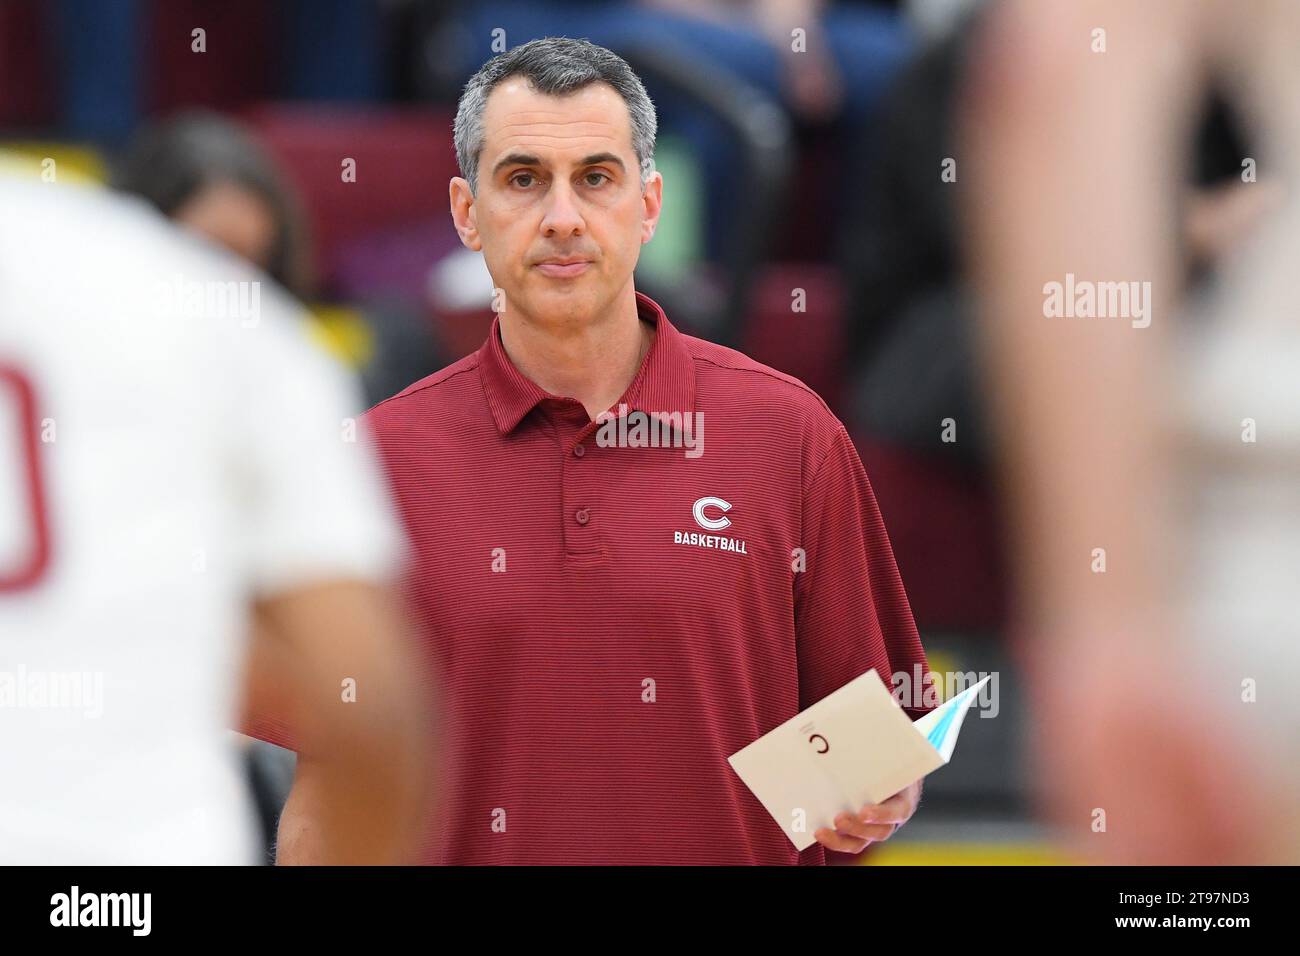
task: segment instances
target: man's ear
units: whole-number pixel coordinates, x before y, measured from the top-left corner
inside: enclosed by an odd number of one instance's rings
[[[661,173],[657,171],[651,175],[643,191],[643,213],[641,241],[643,245],[649,242],[656,231],[662,207],[662,194],[663,178]]]
[[[470,190],[468,181],[461,177],[453,177],[450,181],[449,187],[450,209],[454,224],[462,242],[466,247],[474,251],[481,251],[482,243],[478,232],[476,220],[475,199]]]

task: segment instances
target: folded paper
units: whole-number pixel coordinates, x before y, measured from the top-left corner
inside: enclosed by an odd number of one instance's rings
[[[833,818],[843,812],[857,813],[863,806],[881,802],[950,761],[965,714],[989,676],[977,682],[913,723],[873,669],[863,674],[729,757],[729,763],[799,850],[812,846],[817,828],[834,828]]]

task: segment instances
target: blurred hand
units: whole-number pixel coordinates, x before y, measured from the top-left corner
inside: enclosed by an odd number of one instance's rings
[[[1218,865],[1262,862],[1276,813],[1265,806],[1272,795],[1265,783],[1266,758],[1253,752],[1251,738],[1240,733],[1227,701],[1217,702],[1210,690],[1195,681],[1174,648],[1150,634],[1129,634],[1124,642],[1094,632],[1040,654],[1043,662],[1030,674],[1039,789],[1050,821],[1059,827],[1068,851],[1089,861],[1128,865]]]

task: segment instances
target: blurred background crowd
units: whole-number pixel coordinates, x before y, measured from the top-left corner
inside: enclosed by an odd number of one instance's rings
[[[956,761],[927,781],[922,811],[893,841],[869,849],[866,862],[1049,862],[1067,859],[1033,806],[1028,713],[1020,663],[1008,638],[1010,594],[1001,503],[997,495],[956,190],[946,188],[945,163],[958,154],[956,118],[970,43],[990,6],[977,0],[527,0],[220,0],[0,0],[0,149],[57,165],[58,177],[87,179],[140,195],[170,217],[253,260],[308,304],[322,342],[359,372],[371,403],[478,348],[489,328],[491,283],[480,256],[461,247],[448,213],[447,184],[456,170],[451,122],[463,82],[492,54],[544,35],[584,36],[624,57],[641,76],[660,115],[655,165],[665,176],[663,217],[637,268],[636,285],[661,303],[678,328],[735,347],[808,383],[849,427],[875,489],[933,672],[998,673],[997,719],[968,719]],[[1212,89],[1205,92],[1189,158],[1197,194],[1176,230],[1189,277],[1208,271],[1257,212],[1235,189],[1249,145],[1233,112]],[[288,780],[282,764],[252,759],[269,818]],[[806,50],[792,50],[793,30],[802,31]],[[69,262],[95,252],[70,248]]]

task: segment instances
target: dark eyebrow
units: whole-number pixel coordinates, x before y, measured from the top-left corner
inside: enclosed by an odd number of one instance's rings
[[[499,173],[504,167],[517,165],[522,166],[539,166],[543,165],[540,159],[534,155],[519,153],[511,153],[501,159],[493,168],[493,176]],[[625,163],[616,155],[609,152],[601,152],[584,157],[578,165],[583,167],[601,164],[616,165],[621,171],[626,172]]]
[[[603,152],[590,155],[581,160],[579,165],[584,167],[588,166],[605,164],[618,166],[621,171],[626,171],[624,163],[617,155],[607,152]]]
[[[514,165],[533,166],[540,166],[541,162],[538,157],[526,154],[518,153],[511,153],[502,158],[493,168],[493,177],[505,167]]]

